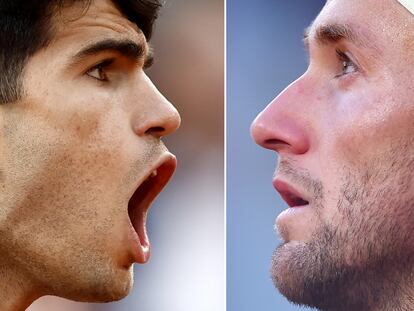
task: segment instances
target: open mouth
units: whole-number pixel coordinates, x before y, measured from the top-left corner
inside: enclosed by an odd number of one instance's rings
[[[279,180],[275,180],[273,184],[275,188],[279,193],[284,201],[292,208],[299,207],[303,207],[309,205],[309,201],[302,197],[300,193],[295,189],[291,186]]]
[[[285,193],[280,193],[284,201],[291,207],[298,207],[305,206],[309,204],[309,202],[291,193],[287,192]]]
[[[150,251],[150,245],[146,228],[146,223],[147,213],[152,203],[171,178],[176,168],[176,159],[172,154],[168,154],[160,160],[148,173],[136,190],[129,201],[128,206],[128,212],[131,223],[139,239],[140,247],[140,253],[137,259],[138,262],[143,263],[149,259]]]

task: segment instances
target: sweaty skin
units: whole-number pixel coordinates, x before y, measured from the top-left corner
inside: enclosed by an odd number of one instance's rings
[[[262,111],[252,125],[252,134],[257,143],[280,154],[274,178],[275,187],[282,193],[288,187],[309,204],[289,208],[278,217],[276,224],[283,241],[274,254],[271,272],[276,286],[290,301],[324,310],[412,310],[414,306],[414,122],[414,88],[412,84],[414,71],[414,17],[395,0],[329,0],[310,28],[305,42],[309,50],[310,61],[307,71],[287,88]]]
[[[131,238],[132,227],[128,212],[128,202],[138,186],[148,175],[155,164],[168,153],[160,138],[174,131],[179,125],[180,119],[176,110],[158,91],[143,71],[148,46],[142,32],[122,15],[110,0],[95,0],[85,13],[83,5],[76,4],[66,7],[53,18],[54,34],[52,42],[29,59],[23,74],[24,96],[19,102],[0,105],[0,203],[0,310],[23,310],[42,295],[55,295],[75,300],[101,302],[117,300],[127,295],[132,286],[133,278],[133,261],[144,262],[149,258],[145,253],[136,254]],[[114,51],[107,51],[92,55],[73,63],[73,56],[90,42],[107,39],[128,39],[143,47],[143,56],[136,59],[125,57]],[[112,59],[112,63],[105,67],[93,67],[107,59]]]

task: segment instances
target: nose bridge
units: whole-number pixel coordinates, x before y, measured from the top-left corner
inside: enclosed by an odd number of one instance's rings
[[[265,148],[274,150],[278,152],[288,152],[298,154],[304,154],[309,148],[309,140],[304,122],[304,116],[306,113],[306,106],[309,99],[307,95],[307,91],[304,84],[304,75],[286,87],[257,117],[252,124],[251,131],[252,136],[256,143]]]
[[[175,131],[180,126],[181,120],[179,113],[176,109],[155,86],[149,78],[145,74],[143,78],[139,81],[140,85],[140,92],[134,96],[133,100],[135,101],[134,105],[136,108],[134,114],[133,127],[136,134],[141,135],[149,134],[158,137],[165,136]]]

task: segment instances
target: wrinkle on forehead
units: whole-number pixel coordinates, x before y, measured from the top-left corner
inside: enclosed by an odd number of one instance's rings
[[[313,26],[336,23],[346,24],[351,25],[360,32],[364,31],[371,32],[375,37],[371,36],[377,46],[382,49],[383,54],[387,52],[393,54],[395,58],[400,55],[405,58],[402,54],[408,54],[411,56],[414,51],[414,17],[405,8],[401,6],[397,0],[328,0],[323,9],[312,25]],[[410,57],[409,62],[413,64],[414,58]]]
[[[104,0],[98,1],[94,0],[91,4],[85,11],[84,5],[77,3],[63,9],[54,17],[53,22],[55,30],[55,40],[66,37],[77,36],[82,33],[95,32],[97,31],[101,33],[105,32],[112,33],[112,35],[119,35],[126,36],[138,42],[145,41],[145,37],[136,24],[127,19],[117,7],[109,0]]]

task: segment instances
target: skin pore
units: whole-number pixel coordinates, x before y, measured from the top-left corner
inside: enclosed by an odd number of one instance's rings
[[[413,52],[414,32],[414,17],[396,1],[390,0],[346,0],[329,0],[306,34],[305,43],[309,50],[310,61],[308,70],[287,88],[257,117],[252,126],[252,134],[257,143],[264,147],[278,152],[280,158],[274,179],[287,183],[297,190],[310,204],[303,207],[294,207],[279,215],[276,224],[283,241],[274,254],[271,271],[275,285],[290,301],[324,310],[411,310],[414,306],[414,183],[414,112],[412,79],[414,68]]]
[[[42,295],[54,295],[78,301],[104,302],[122,299],[132,288],[133,276],[132,264],[136,261],[142,264],[149,259],[146,252],[137,254],[131,241],[132,224],[128,213],[128,203],[137,186],[150,174],[156,164],[169,153],[160,138],[176,130],[181,122],[177,111],[158,91],[143,71],[150,58],[148,45],[142,32],[122,14],[110,0],[95,0],[86,11],[82,4],[73,4],[62,9],[52,20],[54,36],[50,44],[28,60],[23,73],[24,96],[18,102],[0,105],[0,203],[0,310],[23,310]]]

